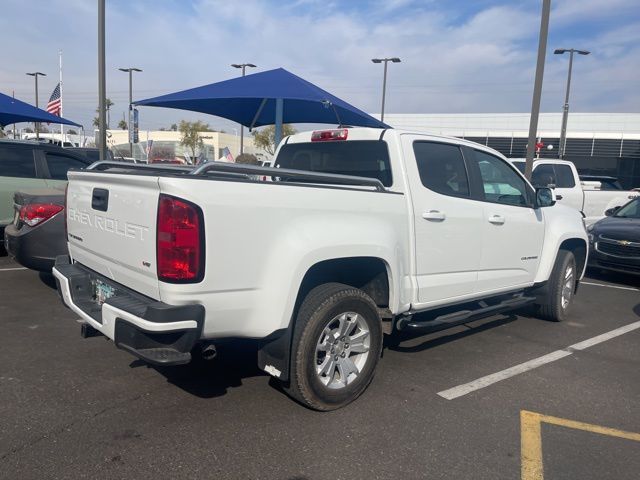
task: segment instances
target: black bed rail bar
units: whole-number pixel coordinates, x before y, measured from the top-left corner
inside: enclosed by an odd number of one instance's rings
[[[381,181],[375,178],[326,173],[289,169],[258,166],[242,164],[237,164],[222,162],[208,162],[199,166],[189,173],[192,175],[200,175],[209,172],[234,173],[253,175],[276,177],[290,179],[298,179],[313,182],[338,184],[343,185],[356,185],[373,187],[378,191],[385,191],[385,188]]]
[[[220,162],[208,162],[196,167],[179,165],[138,164],[115,161],[96,161],[85,169],[88,170],[104,170],[110,168],[119,168],[128,170],[159,171],[197,175],[215,174],[246,178],[250,175],[265,176],[290,179],[297,179],[310,182],[327,183],[343,185],[355,185],[373,187],[378,191],[385,191],[385,187],[380,180],[375,178],[316,172],[249,165]]]
[[[194,167],[186,165],[173,165],[151,164],[129,163],[131,162],[113,161],[106,160],[104,161],[97,161],[88,166],[85,170],[104,170],[108,168],[117,168],[138,170],[157,171],[190,172]]]

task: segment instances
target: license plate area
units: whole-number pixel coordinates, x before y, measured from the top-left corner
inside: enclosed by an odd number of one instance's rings
[[[92,299],[96,304],[100,306],[107,300],[112,297],[116,294],[116,290],[113,286],[106,283],[99,279],[95,278],[91,280],[92,290]]]

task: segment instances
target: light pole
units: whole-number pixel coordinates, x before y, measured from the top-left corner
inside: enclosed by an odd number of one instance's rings
[[[38,107],[38,76],[46,76],[46,74],[41,72],[33,72],[29,73],[26,73],[27,75],[32,76],[35,78],[35,105],[37,109]],[[39,140],[39,122],[34,122],[36,137],[37,140]]]
[[[564,157],[566,144],[566,132],[569,108],[569,101],[571,78],[572,72],[573,56],[575,52],[581,55],[587,55],[591,52],[584,50],[579,50],[571,48],[572,49],[558,49],[554,50],[554,54],[560,55],[569,52],[570,52],[567,84],[566,88],[565,101],[563,107],[563,113],[558,155],[561,160]]]
[[[244,63],[242,64],[232,64],[231,66],[242,70],[242,77],[246,76],[245,75],[245,71],[246,67],[254,68],[257,66],[256,65],[249,63]],[[243,154],[243,125],[240,125],[240,154]]]
[[[384,118],[385,100],[386,92],[387,67],[388,62],[390,61],[394,63],[399,63],[401,62],[400,58],[394,57],[389,58],[375,58],[371,60],[374,63],[384,63],[383,87],[382,92],[381,122]]]
[[[99,104],[98,111],[99,145],[100,149],[99,154],[99,160],[103,161],[107,159],[106,132],[106,67],[105,44],[105,0],[98,0],[98,86]]]
[[[129,137],[130,155],[134,158],[133,149],[133,128],[131,124],[132,120],[132,78],[133,72],[142,72],[142,70],[133,66],[128,68],[119,68],[120,71],[124,72],[128,72],[129,76],[129,103],[128,126]]]

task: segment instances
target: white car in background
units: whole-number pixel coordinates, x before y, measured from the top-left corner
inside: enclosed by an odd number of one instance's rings
[[[582,181],[573,162],[556,159],[536,159],[533,166],[532,185],[537,186],[549,186],[554,189],[558,203],[577,209],[585,215],[585,224],[590,225],[603,218],[608,210],[624,205],[630,200],[640,195],[639,191],[609,190],[601,188],[601,182]],[[525,169],[525,159],[509,159],[523,174]]]

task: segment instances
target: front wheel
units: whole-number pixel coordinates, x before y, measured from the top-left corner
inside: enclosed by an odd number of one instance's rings
[[[359,289],[337,283],[328,283],[312,289],[302,303],[295,323],[291,357],[292,361],[290,382],[285,388],[291,396],[305,405],[315,410],[328,411],[343,407],[357,398],[367,387],[371,381],[382,349],[382,335],[381,322],[376,305],[371,298]]]
[[[565,250],[560,250],[547,285],[547,292],[544,296],[538,303],[538,310],[539,316],[545,319],[558,322],[566,320],[575,292],[578,275],[575,257],[572,252]]]

